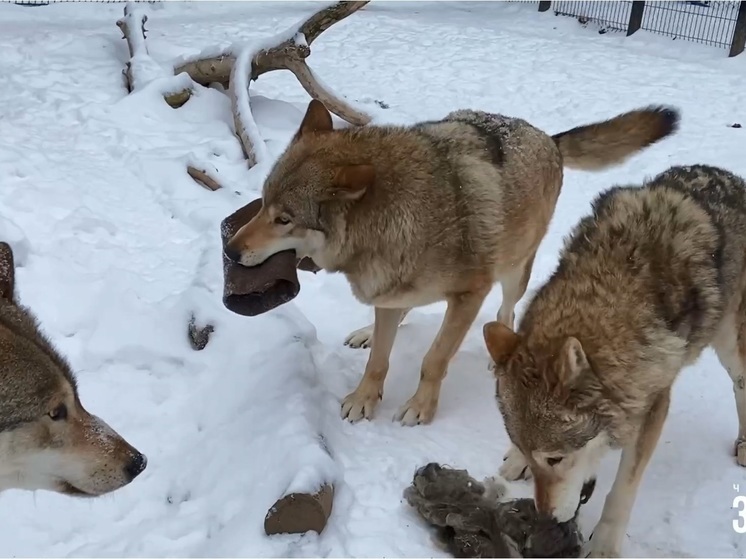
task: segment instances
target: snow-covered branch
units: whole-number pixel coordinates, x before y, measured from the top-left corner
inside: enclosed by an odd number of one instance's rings
[[[267,159],[267,152],[262,138],[251,111],[249,89],[249,85],[252,69],[252,62],[255,57],[255,50],[251,47],[245,47],[238,56],[232,70],[230,77],[229,92],[234,120],[235,133],[239,138],[250,168]]]
[[[295,76],[306,91],[311,97],[320,101],[325,105],[328,110],[352,124],[358,126],[364,126],[370,122],[370,116],[359,111],[342,98],[337,96],[330,87],[323,83],[319,77],[311,70],[304,60],[288,62],[288,68]]]
[[[232,45],[226,48],[210,47],[193,56],[180,58],[174,62],[174,74],[185,72],[190,75],[194,82],[207,87],[212,83],[220,83],[224,88],[228,89],[231,72],[237,56],[233,53],[238,49]]]
[[[305,62],[310,54],[310,46],[322,32],[366,5],[369,0],[363,1],[342,1],[333,3],[300,22],[277,34],[249,47],[232,46],[225,48],[213,48],[203,51],[199,55],[178,61],[174,69],[176,73],[187,72],[195,82],[205,85],[217,82],[229,88],[233,105],[236,131],[249,158],[247,146],[252,145],[254,150],[264,150],[250,112],[248,101],[248,83],[265,73],[275,70],[283,69],[291,71],[311,97],[320,100],[330,111],[351,124],[361,126],[371,122],[371,116],[361,109],[355,107],[318,78]],[[252,53],[250,60],[242,59],[238,63],[237,58],[242,55],[247,57]],[[231,83],[236,79],[246,80],[239,84]],[[253,155],[261,160],[262,153],[258,152]]]
[[[311,52],[310,45],[327,29],[366,5],[370,0],[358,1],[339,1],[330,4],[296,24],[264,40],[247,45],[231,45],[227,47],[213,47],[204,50],[196,56],[179,59],[168,72],[149,56],[145,39],[145,23],[148,17],[130,2],[125,7],[125,17],[117,22],[129,46],[131,58],[125,71],[129,92],[139,89],[150,83],[170,84],[167,78],[173,79],[173,86],[164,91],[164,96],[171,106],[178,107],[189,99],[194,82],[207,86],[216,82],[227,88],[231,101],[235,130],[250,168],[268,158],[268,153],[251,111],[249,88],[250,82],[267,72],[283,69],[291,71],[311,97],[320,101],[333,113],[353,125],[362,126],[371,122],[371,116],[336,93],[309,68],[306,61]],[[220,184],[199,166],[188,165],[188,172],[192,178],[207,188],[214,190],[220,188]]]
[[[149,55],[146,42],[146,33],[145,24],[148,19],[146,14],[129,1],[124,7],[124,17],[115,22],[121,31],[129,49],[130,59],[126,64],[124,71],[128,92],[138,91],[148,84],[166,78],[173,77],[173,73],[168,72]],[[173,84],[163,84],[164,98],[171,107],[177,108],[183,105],[189,98],[191,94],[191,79],[186,80],[190,83],[184,85],[186,76],[176,78]]]

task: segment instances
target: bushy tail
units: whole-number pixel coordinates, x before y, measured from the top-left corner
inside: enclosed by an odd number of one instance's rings
[[[678,110],[668,107],[651,106],[622,114],[609,120],[579,127],[554,135],[553,138],[563,156],[564,165],[569,168],[592,171],[599,170],[621,163],[637,152],[674,133],[678,128],[680,117]]]
[[[0,299],[4,299],[9,302],[14,302],[15,295],[14,291],[15,275],[15,269],[13,253],[12,249],[8,243],[4,242],[0,242]]]

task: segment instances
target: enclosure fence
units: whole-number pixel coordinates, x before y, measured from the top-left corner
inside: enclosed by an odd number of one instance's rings
[[[628,36],[641,29],[661,35],[728,49],[731,57],[742,53],[746,45],[746,1],[714,0],[681,1],[595,0],[558,0],[550,1],[512,0],[524,3],[538,4],[538,11],[543,12],[553,10],[556,15],[575,17],[583,24],[594,22],[601,26],[599,32],[624,32]],[[6,0],[22,6],[41,6],[70,0]],[[80,2],[95,2],[108,3],[120,2],[124,0],[71,0]],[[138,2],[157,3],[161,0],[132,0]]]
[[[641,29],[672,38],[686,40],[722,48],[729,49],[729,56],[733,57],[743,52],[746,42],[746,1],[631,1],[556,0],[534,2],[540,12],[553,10],[556,15],[576,17],[580,23],[595,22],[601,26],[600,33],[613,32],[624,32],[628,36]]]

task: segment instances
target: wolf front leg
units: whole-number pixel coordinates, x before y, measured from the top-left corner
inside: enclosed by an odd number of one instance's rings
[[[375,318],[373,332],[375,342],[372,346],[363,377],[354,392],[346,396],[341,405],[341,416],[353,422],[358,421],[363,418],[371,419],[378,403],[382,398],[384,382],[389,368],[389,360],[395,339],[402,309],[377,308],[375,310]]]
[[[502,323],[512,329],[514,328],[515,314],[515,307],[525,293],[529,282],[535,257],[535,252],[522,264],[513,268],[510,272],[504,275],[500,280],[503,297],[501,305],[496,317],[497,321]]]
[[[657,397],[650,408],[635,438],[623,449],[617,473],[611,489],[605,501],[601,517],[594,530],[590,542],[590,553],[587,557],[620,557],[622,544],[641,479],[657,444],[669,409],[670,399],[670,390],[666,390]]]
[[[399,410],[393,418],[408,426],[431,423],[436,411],[442,382],[447,372],[448,365],[463,341],[465,336],[476,317],[489,290],[464,293],[447,298],[447,308],[442,325],[434,341],[423,360],[418,388],[413,396]]]
[[[371,347],[373,338],[374,324],[369,324],[369,325],[353,331],[344,339],[344,345],[357,349],[358,348],[367,348]],[[400,317],[398,321],[398,325],[401,325],[406,316],[411,309],[408,308],[401,311]]]
[[[514,329],[515,315],[515,307],[524,295],[526,291],[530,278],[535,258],[535,251],[523,264],[516,266],[500,278],[501,287],[503,296],[501,305],[496,316],[497,321],[509,327],[511,330]],[[490,359],[488,367],[489,371],[494,371],[495,367],[494,361]]]

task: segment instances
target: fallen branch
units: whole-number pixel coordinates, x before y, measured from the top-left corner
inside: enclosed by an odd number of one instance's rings
[[[256,80],[259,76],[272,70],[287,69],[283,64],[277,64],[277,52],[303,50],[301,58],[307,58],[310,54],[310,47],[323,31],[365,6],[370,0],[362,1],[341,1],[331,5],[315,13],[301,23],[297,24],[267,40],[257,51],[256,56],[252,63],[252,79]],[[174,73],[187,72],[195,82],[206,85],[212,82],[227,83],[238,53],[234,45],[224,48],[212,48],[204,50],[196,56],[179,60],[174,69]],[[294,43],[296,35],[303,35],[303,46]]]
[[[329,87],[325,85],[311,69],[304,60],[292,61],[288,62],[288,69],[292,72],[309,95],[313,98],[322,102],[329,111],[350,123],[356,126],[363,126],[369,123],[371,119],[369,115],[361,113],[356,109],[334,93]]]
[[[184,105],[190,98],[192,93],[191,89],[185,89],[175,93],[169,94],[164,96],[166,103],[173,108],[178,108]]]
[[[124,17],[116,22],[121,31],[129,49],[130,59],[126,64],[123,71],[126,81],[126,85],[129,93],[142,89],[146,85],[156,80],[174,76],[167,73],[149,54],[147,49],[145,24],[148,20],[147,15],[130,3],[126,3],[124,10]],[[165,87],[169,91],[164,94],[164,98],[171,107],[177,108],[183,105],[191,97],[191,82],[188,87],[172,88]]]
[[[127,43],[130,57],[130,61],[126,62],[125,69],[123,72],[126,78],[128,93],[134,91],[139,83],[137,79],[137,75],[134,70],[134,62],[139,59],[144,62],[144,59],[149,58],[145,41],[145,24],[147,20],[147,15],[134,10],[130,4],[126,4],[124,10],[125,17],[116,22],[122,33]]]
[[[249,81],[252,60],[254,59],[254,50],[248,47],[243,50],[234,63],[230,78],[229,93],[231,101],[235,132],[241,143],[243,151],[248,163],[249,168],[267,159],[266,147],[253,117],[250,104]]]
[[[266,72],[283,69],[291,71],[311,97],[320,101],[333,113],[353,125],[362,126],[371,122],[371,116],[347,102],[321,81],[305,62],[311,52],[310,45],[327,29],[366,5],[369,0],[361,1],[340,1],[319,11],[300,23],[258,45],[240,48],[234,46],[223,49],[210,49],[192,59],[182,60],[173,70],[177,73],[185,72],[196,82],[206,86],[214,82],[228,87],[234,114],[235,129],[251,167],[266,157],[266,150],[251,113],[248,89],[248,84]]]
[[[228,89],[231,74],[236,58],[232,51],[236,48],[232,46],[223,50],[219,50],[214,54],[216,49],[211,49],[200,53],[194,58],[186,58],[181,60],[174,68],[174,73],[187,72],[194,81],[206,87],[213,83],[220,83],[226,89]]]
[[[187,173],[198,183],[207,189],[212,191],[216,191],[222,188],[222,185],[215,180],[206,170],[197,168],[188,164],[187,169]]]

